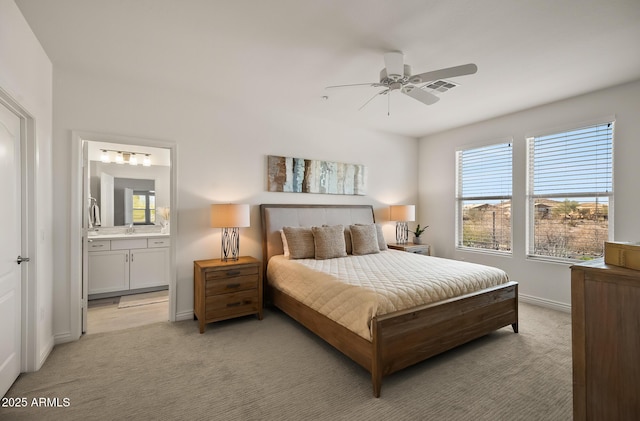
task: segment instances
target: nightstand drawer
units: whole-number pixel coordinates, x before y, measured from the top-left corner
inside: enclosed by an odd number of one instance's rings
[[[216,295],[206,298],[206,319],[214,319],[223,318],[234,315],[249,314],[258,312],[259,308],[258,292],[255,288],[254,290],[241,291],[234,293]]]
[[[257,273],[240,276],[230,277],[208,280],[206,281],[205,290],[205,294],[207,297],[218,294],[230,293],[231,292],[258,288],[258,282],[259,278]]]
[[[248,275],[257,275],[259,269],[257,265],[246,266],[235,268],[232,267],[221,270],[216,269],[214,270],[205,270],[205,280],[208,281],[227,278],[230,278]]]

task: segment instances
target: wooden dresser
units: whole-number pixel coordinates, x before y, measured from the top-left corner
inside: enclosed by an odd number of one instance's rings
[[[241,257],[236,261],[224,261],[217,259],[194,261],[194,313],[199,322],[200,333],[204,333],[207,323],[248,315],[255,314],[262,320],[262,263],[253,257]]]
[[[604,264],[602,260],[571,266],[573,389],[574,420],[640,420],[640,271]]]

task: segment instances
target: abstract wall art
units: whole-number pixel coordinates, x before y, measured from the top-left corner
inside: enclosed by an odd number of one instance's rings
[[[271,192],[292,192],[349,195],[365,195],[367,172],[365,166],[310,159],[275,156],[269,155],[267,167],[268,184],[267,189]]]

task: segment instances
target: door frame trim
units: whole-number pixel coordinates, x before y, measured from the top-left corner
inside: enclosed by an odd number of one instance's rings
[[[72,130],[71,154],[72,170],[71,202],[70,249],[70,323],[71,331],[69,340],[78,340],[82,334],[82,304],[87,295],[82,293],[84,248],[82,243],[87,240],[83,234],[87,227],[87,223],[84,217],[83,166],[84,166],[83,141],[109,142],[169,149],[171,158],[170,205],[170,236],[169,265],[170,269],[169,278],[169,309],[168,320],[172,322],[176,320],[176,281],[177,277],[176,266],[177,223],[177,205],[178,201],[177,192],[177,143],[169,141],[156,139],[134,137],[112,134]]]
[[[36,371],[41,367],[53,346],[52,342],[47,348],[42,350],[43,355],[39,358],[38,345],[38,335],[37,314],[38,299],[37,269],[39,260],[37,254],[37,211],[38,207],[37,186],[37,175],[38,165],[37,161],[35,120],[31,114],[6,91],[0,86],[0,102],[19,117],[21,129],[20,149],[21,195],[21,209],[22,215],[21,226],[21,255],[29,257],[32,261],[23,267],[21,271],[21,372],[29,372]]]

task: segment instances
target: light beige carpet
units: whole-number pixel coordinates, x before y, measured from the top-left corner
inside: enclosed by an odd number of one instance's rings
[[[56,346],[40,371],[21,375],[6,397],[24,397],[31,401],[34,397],[69,398],[67,408],[0,408],[0,419],[15,420],[357,420],[571,420],[571,390],[570,315],[521,303],[520,308],[520,333],[516,334],[508,327],[385,378],[380,399],[373,399],[369,373],[278,311],[266,310],[264,320],[258,321],[254,316],[210,324],[204,334],[199,334],[197,322],[159,323],[132,329],[85,336],[76,342]]]
[[[162,291],[158,291],[146,293],[139,294],[127,295],[120,297],[120,300],[118,306],[120,309],[164,302],[168,302],[168,290],[164,290]]]

